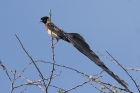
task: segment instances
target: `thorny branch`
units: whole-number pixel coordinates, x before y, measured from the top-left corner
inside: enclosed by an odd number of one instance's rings
[[[52,68],[49,81],[47,86],[46,89],[46,93],[48,89],[48,88],[51,83],[52,77],[55,69],[54,68],[55,61],[54,57],[55,55],[54,54],[54,50],[53,37],[51,37],[52,45],[51,49],[52,47],[52,62],[53,60]],[[50,22],[51,20],[51,15],[52,17],[51,10],[50,8],[50,14],[49,12],[50,16]],[[52,32],[51,33],[52,35]]]
[[[63,67],[74,71],[77,72],[77,73],[82,75],[83,76],[88,78],[93,81],[95,81],[99,78],[93,78],[93,77],[86,74],[75,69],[64,65],[56,64],[57,63],[53,64],[60,67]],[[106,83],[98,80],[98,83],[105,86],[108,85],[108,86],[112,87],[112,84]],[[130,91],[123,88],[120,88],[116,86],[113,86],[114,88],[128,92],[132,93]],[[38,60],[35,62],[40,62],[52,64],[52,62],[47,62],[42,60]],[[111,90],[110,89],[110,91],[111,91]]]
[[[139,87],[138,87],[136,82],[133,78],[123,66],[115,59],[114,58],[110,53],[106,51],[107,52],[109,56],[111,56],[112,59],[116,61],[119,66],[123,69],[132,80],[134,83],[139,92],[140,92],[140,91]]]
[[[93,85],[92,82],[93,81],[99,84],[103,86],[107,89],[112,93],[116,93],[112,91],[114,90],[110,88],[112,88],[112,84],[106,83],[98,80],[97,79],[99,78],[93,78],[93,77],[86,74],[78,70],[64,65],[56,64],[55,62],[54,55],[55,57],[54,52],[53,37],[51,37],[52,43],[52,62],[47,62],[40,60],[34,61],[33,59],[26,50],[20,40],[18,36],[15,33],[15,35],[19,42],[22,48],[27,55],[30,59],[32,62],[31,62],[22,70],[20,74],[19,74],[15,71],[13,71],[7,68],[3,65],[1,61],[0,60],[0,65],[3,69],[5,72],[7,76],[10,81],[11,85],[11,93],[13,93],[13,90],[16,88],[18,88],[22,86],[32,85],[37,86],[45,93],[49,93],[46,91],[48,91],[48,87],[50,86],[63,91],[63,93],[67,93],[72,90],[74,90],[81,86],[83,86],[83,85],[88,83],[89,84],[99,91],[103,93],[105,93],[105,92]],[[85,77],[88,78],[88,81],[84,82],[73,87],[66,90],[63,89],[58,87],[59,86],[51,85],[51,83],[52,79],[57,76],[59,76],[61,72],[57,74],[54,74],[55,68],[55,66],[63,67],[67,69],[71,69],[69,70],[74,71],[78,73],[79,74],[80,74]],[[27,79],[29,78],[24,77],[21,75],[32,63],[33,63],[33,64],[37,70],[39,74],[39,75],[41,78],[40,80],[36,80],[34,81]],[[43,75],[38,67],[37,68],[36,62],[41,62],[51,64],[52,66],[51,74],[50,74],[49,78],[44,78]],[[124,72],[125,70],[126,72],[133,81],[135,84],[139,92],[140,92],[139,86],[129,73],[127,72],[125,67],[124,67],[107,52],[111,57],[113,60],[114,63],[118,65],[122,68],[123,68]],[[22,79],[27,81],[26,83],[15,86],[14,87],[14,83],[17,78],[22,78]],[[114,86],[113,87],[115,90],[118,89],[122,91],[123,91],[131,93],[133,93],[128,90]],[[13,79],[11,79],[9,74],[8,73],[9,70],[14,75]],[[23,93],[26,89],[25,87],[20,93]],[[97,76],[101,75],[103,71],[101,71]],[[48,84],[45,84],[45,80],[48,80]],[[51,9],[50,11],[50,21],[51,19]],[[41,87],[45,87],[45,91],[43,88]],[[140,69],[136,69],[137,71]],[[96,80],[99,81],[97,82],[96,81]],[[131,69],[130,67],[129,69]],[[133,68],[132,70],[134,70]],[[43,81],[43,85],[42,83]],[[114,61],[115,60],[115,63]]]
[[[33,85],[37,86],[43,91],[44,91],[41,86],[45,86],[36,82],[40,82],[43,81],[43,79],[41,80],[32,81],[22,76],[21,75],[21,73],[19,74],[15,73],[17,72],[9,71],[11,72],[15,75],[19,77],[21,77],[24,79],[25,80],[27,80],[27,83],[22,84],[14,87],[14,89],[19,87],[29,85]],[[54,65],[66,68],[74,71],[82,75],[83,76],[85,76],[90,79],[89,81],[90,81],[92,80],[88,77],[92,77],[88,75],[86,75],[86,74],[75,69],[67,66],[61,65],[54,63]],[[87,83],[92,84],[91,82],[82,82],[84,83],[75,86],[75,87],[65,90],[56,86],[50,84],[49,86],[59,89],[60,89],[66,93],[67,92],[75,89]],[[112,85],[113,84],[106,83],[99,81],[98,85],[99,84],[100,84],[104,86],[105,86],[105,88],[111,91],[113,90],[109,88],[105,85],[107,85],[111,87]],[[36,62],[40,62],[38,61],[45,63],[53,64],[53,62],[47,62],[40,60],[36,61],[33,61]],[[114,88],[121,89],[119,90],[128,91],[126,90],[125,89],[114,86]],[[33,63],[33,62],[30,62],[24,69],[24,71],[21,71],[24,72],[27,67]],[[2,64],[2,62],[0,65],[6,69]],[[51,78],[49,78],[45,78],[44,80],[47,80]],[[96,79],[92,78],[94,82]],[[104,93],[106,92],[104,92],[101,90],[100,89],[100,93],[101,91]],[[57,74],[58,76],[61,72],[58,74]],[[56,76],[51,77],[53,78]],[[112,93],[114,93],[113,91]]]
[[[114,60],[109,58],[104,54],[103,54],[98,51],[97,51],[99,54],[103,56],[109,60],[113,63],[117,65],[118,66],[120,65]],[[122,66],[124,69],[129,70],[140,71],[140,68],[130,68],[123,66]]]
[[[126,67],[124,67],[115,59],[114,58],[110,53],[106,51],[107,53],[112,59],[110,59],[105,55],[97,51],[98,53],[108,59],[112,62],[118,66],[120,66],[126,73],[131,79],[134,83],[139,92],[140,92],[139,86],[138,85],[131,75],[128,73],[127,69],[124,68]],[[131,93],[130,90],[128,91]]]
[[[102,93],[106,93],[104,92],[100,89],[99,89],[91,83],[89,83],[90,85]]]
[[[8,76],[8,78],[10,81],[11,83],[12,81],[7,71],[7,68],[3,65],[1,61],[0,62],[0,67],[1,65],[4,71],[5,71],[7,76]]]
[[[26,89],[25,87],[23,90],[22,89],[20,93],[23,93]]]
[[[127,70],[129,70],[140,71],[140,68],[134,68],[122,67],[125,68]]]
[[[13,93],[14,88],[14,84],[16,75],[16,71],[15,69],[14,74],[15,72],[14,77],[11,83],[11,93]]]
[[[84,86],[82,85],[89,83],[90,81],[91,80],[81,83],[83,84],[76,85],[76,86],[65,91],[64,93],[69,93],[67,92],[75,89],[80,86]]]

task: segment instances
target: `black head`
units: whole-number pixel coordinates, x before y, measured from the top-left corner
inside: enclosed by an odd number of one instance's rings
[[[42,21],[45,25],[49,19],[49,17],[45,16],[41,18],[40,21],[41,23]]]

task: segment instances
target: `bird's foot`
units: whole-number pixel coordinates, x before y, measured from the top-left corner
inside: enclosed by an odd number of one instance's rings
[[[54,45],[51,45],[51,48],[54,48]]]

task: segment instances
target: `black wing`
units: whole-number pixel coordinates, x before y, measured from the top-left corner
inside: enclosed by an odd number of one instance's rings
[[[48,29],[50,29],[53,33],[57,34],[57,36],[64,40],[68,42],[67,38],[65,38],[65,33],[62,29],[58,28],[55,24],[51,23],[48,23]]]
[[[93,54],[91,55],[98,59],[100,58],[91,50],[89,46],[85,41],[84,39],[80,34],[76,33],[67,33],[66,35],[70,43],[81,52],[82,52],[84,55],[89,56],[89,53]]]

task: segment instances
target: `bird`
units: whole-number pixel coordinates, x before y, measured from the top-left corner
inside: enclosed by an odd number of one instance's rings
[[[55,41],[54,45],[61,39],[69,43],[70,43],[78,50],[83,54],[86,56],[97,65],[103,69],[105,71],[111,76],[120,84],[127,89],[129,88],[127,88],[128,84],[125,81],[121,79],[110,70],[100,59],[90,48],[90,47],[86,42],[85,40],[80,34],[76,33],[67,33],[62,30],[63,29],[58,28],[55,24],[51,22],[49,17],[45,16],[43,17],[41,17],[40,22],[44,23],[46,27],[46,29],[49,35],[50,35],[54,38],[56,38],[56,43]]]
[[[65,38],[65,33],[64,35],[65,32],[59,28],[54,24],[51,22],[49,17],[45,16],[46,17],[42,17],[40,20],[40,22],[43,22],[45,24],[46,28],[46,30],[50,36],[51,35],[54,39],[55,37],[56,41],[53,45],[53,46],[60,40],[58,39],[62,39],[68,42],[67,38]]]

